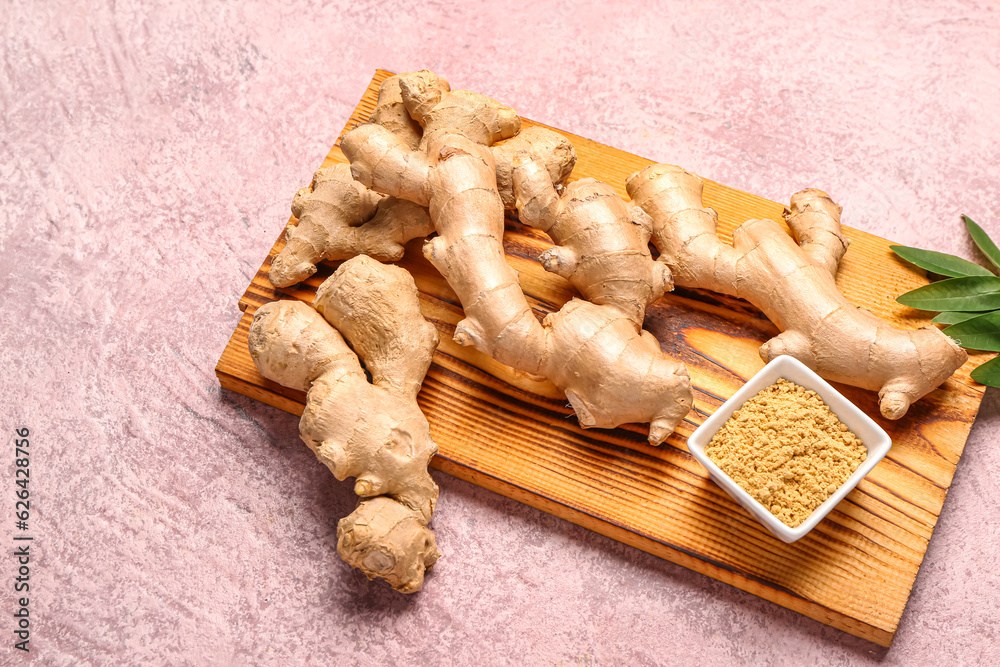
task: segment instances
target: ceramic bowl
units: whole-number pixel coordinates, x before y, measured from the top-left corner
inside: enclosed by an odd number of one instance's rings
[[[773,534],[786,543],[793,543],[808,533],[885,457],[891,446],[891,439],[883,429],[817,374],[795,358],[783,355],[771,361],[713,413],[688,439],[688,447],[693,456],[707,469],[712,479]],[[722,426],[744,403],[765,388],[776,382],[781,377],[817,393],[844,424],[861,440],[868,450],[867,458],[838,490],[811,513],[808,518],[795,528],[789,527],[762,505],[717,466],[705,453],[705,449]]]

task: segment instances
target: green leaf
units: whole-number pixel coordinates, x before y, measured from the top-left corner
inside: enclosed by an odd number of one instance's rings
[[[981,384],[994,387],[1000,387],[1000,357],[997,357],[979,366],[972,372],[971,377],[973,380]]]
[[[958,341],[961,346],[969,349],[1000,352],[1000,311],[994,311],[945,328],[942,332]]]
[[[962,217],[967,227],[970,234],[978,247],[994,266],[1000,269],[1000,249],[979,225],[968,217],[964,215]]]
[[[975,277],[951,278],[939,281],[911,291],[897,297],[898,303],[918,309],[933,311],[983,311],[1000,309],[1000,277],[973,276]]]
[[[898,255],[907,261],[935,274],[953,277],[982,276],[990,276],[995,275],[984,267],[959,257],[944,253],[905,246],[893,245],[889,247]]]
[[[946,324],[950,325],[959,323],[969,319],[982,316],[983,312],[953,312],[945,311],[934,317],[931,321],[935,323]]]

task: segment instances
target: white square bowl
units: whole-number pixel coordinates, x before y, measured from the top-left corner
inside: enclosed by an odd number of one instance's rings
[[[771,361],[713,413],[688,439],[688,447],[693,456],[706,468],[713,480],[773,534],[786,543],[794,542],[810,532],[887,454],[891,446],[891,439],[883,429],[817,374],[795,358],[783,354]],[[837,417],[861,440],[868,450],[867,458],[837,491],[812,512],[810,516],[797,527],[791,528],[776,517],[716,465],[705,453],[705,449],[719,430],[744,403],[781,378],[785,379],[817,393]]]

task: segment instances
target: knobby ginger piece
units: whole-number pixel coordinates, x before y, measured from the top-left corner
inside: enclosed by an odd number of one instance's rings
[[[258,308],[249,332],[249,351],[264,378],[308,394],[300,425],[300,437],[339,480],[355,477],[354,491],[362,499],[353,513],[338,523],[338,551],[342,558],[371,578],[382,578],[405,594],[421,589],[425,573],[439,558],[433,533],[428,527],[438,496],[438,488],[426,470],[437,449],[416,398],[439,339],[435,327],[420,314],[416,287],[408,271],[379,263],[364,255],[345,262],[317,291],[313,307],[298,301],[275,301]]]
[[[749,301],[760,310],[783,332],[759,348],[765,363],[785,353],[796,358],[826,379],[879,392],[880,413],[888,419],[900,419],[912,404],[948,379],[967,359],[967,352],[933,325],[916,331],[896,329],[867,310],[854,306],[838,290],[834,277],[849,241],[841,234],[840,206],[821,190],[807,189],[793,195],[786,220],[799,243],[790,238],[774,220],[747,220],[733,232],[733,246],[723,243],[717,235],[717,213],[702,204],[703,180],[679,167],[659,163],[630,176],[627,182],[628,195],[653,219],[653,240],[678,286],[709,289]]]

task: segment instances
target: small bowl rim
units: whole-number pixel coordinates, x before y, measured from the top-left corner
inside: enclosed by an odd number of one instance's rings
[[[712,480],[775,536],[787,543],[795,542],[813,530],[871,471],[887,454],[892,444],[890,436],[872,419],[815,372],[799,360],[787,355],[781,355],[769,362],[749,379],[745,384],[709,416],[688,438],[688,450],[708,472]],[[867,458],[837,490],[810,514],[808,518],[794,529],[786,525],[717,466],[705,453],[705,449],[717,432],[745,402],[781,378],[815,391],[840,420],[860,438],[868,451]],[[868,432],[864,438],[859,431]]]

